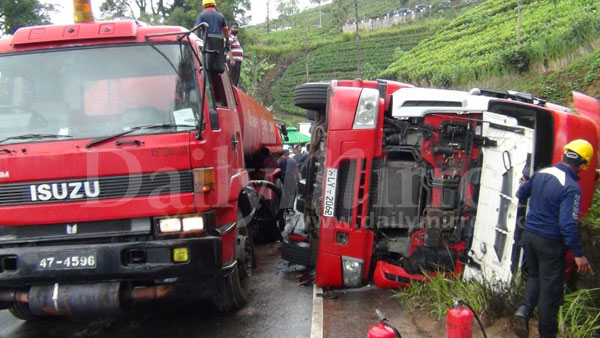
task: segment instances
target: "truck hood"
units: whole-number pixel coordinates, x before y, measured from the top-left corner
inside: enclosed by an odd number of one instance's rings
[[[190,133],[139,135],[111,140],[88,149],[84,145],[90,140],[75,140],[6,145],[0,145],[0,225],[18,225],[56,223],[117,218],[132,218],[156,215],[156,209],[171,209],[164,196],[187,194],[191,196],[193,191],[189,151]],[[111,215],[112,210],[115,205],[120,206],[117,214]],[[193,209],[193,197],[189,198],[189,207]],[[151,201],[163,201],[158,204]]]

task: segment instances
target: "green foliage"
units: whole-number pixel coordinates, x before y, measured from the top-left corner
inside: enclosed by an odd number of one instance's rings
[[[561,70],[554,72],[550,72],[543,74],[526,74],[510,81],[494,84],[498,87],[533,93],[535,95],[557,103],[568,105],[572,99],[572,91],[577,91],[587,93],[590,95],[600,95],[600,51],[596,51],[580,57],[574,60]],[[592,218],[596,219],[600,228],[600,196],[596,196],[595,207],[590,208],[590,215],[596,215]],[[592,220],[589,216],[588,220]]]
[[[106,0],[100,5],[100,9],[103,18],[108,19],[136,19],[132,8],[129,4],[127,0]]]
[[[505,285],[486,281],[482,283],[474,280],[463,280],[454,276],[448,278],[442,272],[434,275],[426,275],[431,280],[426,283],[413,283],[411,287],[396,293],[396,297],[406,304],[410,304],[416,308],[423,308],[428,311],[437,319],[443,318],[449,308],[453,306],[456,300],[467,301],[479,315],[484,314],[492,318],[511,317],[520,304],[524,283],[520,282],[520,276],[515,276],[512,283]],[[575,338],[591,337],[600,331],[600,309],[597,302],[600,297],[600,289],[582,289],[566,295],[564,304],[559,311],[558,317],[559,327],[562,337]]]
[[[560,308],[558,316],[559,327],[563,337],[576,338],[583,338],[596,336],[600,331],[600,309],[596,302],[600,297],[600,289],[582,289],[566,295],[563,306]]]
[[[295,17],[300,10],[298,6],[298,0],[277,0],[277,12],[280,14],[279,19],[290,24],[295,23]],[[294,15],[294,20],[289,19]]]
[[[260,101],[263,101],[263,98],[259,97],[258,88],[259,84],[267,73],[274,68],[275,65],[269,63],[263,58],[257,57],[250,53],[246,53],[244,56],[244,61],[242,65],[242,72],[240,78],[240,85],[241,89],[251,96]]]
[[[197,14],[196,10],[187,10],[183,7],[178,7],[173,9],[168,17],[166,18],[165,23],[169,25],[180,26],[190,28],[194,26]]]
[[[18,28],[40,24],[46,24],[50,23],[50,13],[55,10],[53,5],[43,4],[38,0],[2,0],[0,3],[0,33],[13,34]]]
[[[579,0],[551,2],[547,1],[523,1],[523,21],[520,45],[518,39],[518,0],[508,0],[504,1],[488,0],[459,16],[436,34],[425,40],[408,53],[402,56],[383,72],[383,76],[410,82],[446,87],[470,81],[475,81],[508,73],[521,73],[527,71],[532,63],[539,62],[545,59],[553,59],[566,55],[573,49],[596,38],[600,27],[600,3],[596,0]]]
[[[356,53],[355,42],[351,35],[344,35],[345,41],[325,44],[302,56],[289,66],[280,79],[274,84],[272,91],[275,102],[275,108],[280,111],[301,114],[302,110],[293,105],[293,91],[297,85],[308,82],[336,79],[349,79],[360,78],[373,79],[393,61],[394,56],[398,49],[408,51],[416,45],[430,33],[426,26],[416,25],[384,31],[379,31],[373,35],[366,34],[361,40],[360,50],[361,56],[361,74],[357,74],[356,61]],[[306,73],[306,66],[308,58],[308,79]]]
[[[354,11],[351,12],[351,5],[350,0],[334,0],[333,4],[333,8],[331,10],[331,27],[341,31],[342,27],[349,17],[354,17]]]
[[[167,7],[166,0],[160,0],[152,1],[144,0],[104,0],[100,8],[103,17],[107,19],[136,19],[155,24],[159,24],[163,23],[191,28],[193,27],[197,16],[201,9],[202,0],[173,0]],[[226,18],[230,24],[235,21],[242,25],[247,23],[247,12],[250,8],[250,0],[216,0],[218,9]],[[140,14],[136,17],[135,12]]]
[[[600,190],[596,190],[594,196],[592,204],[584,220],[583,221],[593,227],[600,229]]]
[[[250,0],[216,0],[217,7],[220,12],[223,13],[229,24],[231,26],[233,22],[237,22],[240,25],[244,25],[248,22],[247,13],[251,7]]]
[[[459,277],[453,276],[447,277],[443,272],[432,275],[427,275],[430,281],[426,283],[415,283],[410,287],[395,294],[404,304],[410,304],[417,308],[423,308],[428,311],[437,319],[443,318],[446,314],[447,310],[453,306],[458,299],[466,302],[479,314],[485,314],[493,319],[512,315],[520,303],[520,294],[524,286],[519,276],[515,276],[514,282],[505,285],[487,281],[481,282],[474,280],[464,280]]]

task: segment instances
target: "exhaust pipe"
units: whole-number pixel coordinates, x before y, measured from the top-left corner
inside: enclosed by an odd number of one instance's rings
[[[57,284],[46,286],[34,286],[30,288],[29,295],[29,308],[34,315],[39,316],[61,316],[77,314],[82,315],[104,313],[118,313],[121,309],[120,295],[121,283],[115,282],[111,283],[76,285],[61,285]]]
[[[7,290],[3,290],[1,291],[0,292],[0,302],[12,303],[13,302],[22,302],[27,303],[28,301],[28,293],[24,291]]]
[[[120,282],[108,283],[69,285],[61,285],[57,284],[46,286],[34,286],[30,288],[29,293],[15,292],[12,301],[27,302],[32,313],[37,316],[58,316],[104,314],[115,314],[128,307],[132,302],[154,300],[166,297],[175,292],[175,285],[160,285],[149,287],[141,287],[128,290],[124,289]]]

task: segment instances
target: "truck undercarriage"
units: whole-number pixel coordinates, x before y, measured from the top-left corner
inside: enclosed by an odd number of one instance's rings
[[[521,177],[529,177],[536,170],[552,165],[556,161],[555,132],[558,128],[555,114],[545,107],[545,101],[519,93],[476,89],[470,93],[418,88],[382,81],[376,82],[358,81],[334,81],[330,84],[306,84],[296,88],[297,106],[313,110],[309,115],[315,117],[308,174],[300,203],[305,214],[306,231],[292,234],[284,243],[283,257],[292,263],[316,267],[316,284],[324,286],[355,287],[372,278],[378,287],[392,288],[407,287],[413,282],[425,280],[424,273],[444,273],[450,276],[484,279],[494,283],[509,282],[521,263],[522,257],[518,242],[526,208],[515,196]],[[368,90],[379,94],[378,111],[372,118],[372,130],[357,128],[365,94]],[[328,100],[317,97],[308,103],[303,92],[328,89]],[[339,121],[354,115],[354,125]]]

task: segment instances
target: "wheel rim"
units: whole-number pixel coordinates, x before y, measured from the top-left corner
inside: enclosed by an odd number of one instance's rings
[[[245,236],[244,245],[244,256],[243,267],[245,271],[247,276],[249,276],[252,274],[253,260],[253,255],[252,251],[251,240],[249,236]]]

